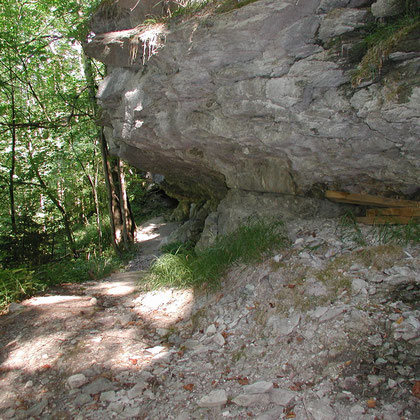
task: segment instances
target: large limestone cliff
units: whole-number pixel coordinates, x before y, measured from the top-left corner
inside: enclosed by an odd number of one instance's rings
[[[192,201],[211,198],[217,201],[227,196],[219,207],[227,213],[240,210],[248,202],[253,209],[264,209],[268,213],[319,212],[324,204],[315,198],[325,188],[362,192],[409,195],[418,192],[420,181],[420,44],[418,31],[406,42],[394,47],[380,76],[353,88],[351,82],[352,73],[361,57],[358,50],[364,29],[373,19],[370,0],[261,0],[226,13],[205,15],[179,23],[151,27],[141,30],[124,26],[124,30],[98,34],[85,48],[88,54],[108,64],[108,75],[100,86],[98,98],[103,109],[103,120],[112,151],[139,168],[163,175],[174,194]]]

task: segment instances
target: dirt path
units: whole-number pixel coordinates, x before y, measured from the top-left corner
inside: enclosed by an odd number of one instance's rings
[[[192,299],[191,292],[167,291],[163,294],[155,292],[139,295],[136,286],[143,271],[116,273],[101,281],[93,281],[81,284],[66,284],[52,290],[45,296],[31,298],[18,305],[13,305],[13,312],[0,318],[0,418],[38,418],[48,405],[52,418],[75,418],[79,407],[86,406],[94,411],[97,407],[96,396],[102,392],[114,389],[116,385],[122,389],[136,383],[138,378],[132,373],[140,372],[166,350],[161,344],[161,336],[171,326],[183,318],[187,312]],[[160,246],[177,226],[173,223],[165,223],[157,217],[138,229],[137,238],[141,246],[141,252],[129,265],[129,269],[145,270],[157,254]],[[76,373],[84,376],[83,382],[90,383],[92,390],[76,397],[70,390],[79,388],[68,380]]]

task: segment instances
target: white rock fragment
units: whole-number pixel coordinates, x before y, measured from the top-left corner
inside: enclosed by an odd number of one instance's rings
[[[71,389],[75,389],[80,387],[84,385],[88,382],[88,380],[84,374],[77,374],[70,376],[67,381]]]
[[[397,386],[397,382],[396,381],[392,379],[388,379],[388,383],[387,384],[389,389],[392,389],[396,387]]]
[[[285,389],[276,388],[278,389],[272,389],[270,392],[270,402],[280,406],[286,407],[290,405],[296,397],[296,393],[293,392]]]
[[[232,402],[240,406],[248,407],[249,406],[264,405],[268,405],[270,402],[270,398],[268,394],[241,394],[233,399]]]
[[[225,340],[221,333],[214,334],[213,341],[220,346],[223,346],[225,344]]]
[[[357,278],[352,280],[352,287],[353,293],[357,295],[358,294],[360,293],[367,294],[367,291],[368,283],[361,279]]]
[[[104,391],[106,392],[102,392],[100,398],[101,401],[115,402],[117,399],[115,391]]]
[[[310,312],[310,314],[311,318],[316,319],[314,318],[319,318],[325,314],[328,310],[328,307],[318,307],[312,312]]]
[[[246,394],[262,394],[268,392],[273,389],[273,383],[271,382],[264,381],[260,381],[249,385],[244,386],[242,391]]]
[[[164,351],[166,351],[166,348],[163,346],[156,346],[154,347],[145,349],[145,352],[147,352],[153,355],[156,355]]]
[[[337,418],[334,410],[330,407],[328,399],[325,398],[320,400],[315,401],[311,401],[307,403],[307,408],[311,415],[313,416],[314,420],[336,420]]]
[[[221,407],[222,406],[227,403],[227,395],[225,390],[215,390],[217,391],[213,391],[209,394],[201,399],[198,403],[199,406],[205,408]]]
[[[333,307],[329,309],[319,318],[319,322],[321,323],[325,322],[338,318],[340,315],[344,313],[345,309],[344,307]]]
[[[314,296],[324,296],[328,294],[328,290],[324,284],[316,280],[317,279],[309,278],[311,279],[307,279],[305,287],[305,292],[307,295]]]
[[[289,318],[283,318],[277,315],[274,315],[269,318],[267,322],[267,326],[272,333],[279,336],[286,336],[292,333],[299,324],[300,320],[300,314],[295,315]]]
[[[205,334],[208,336],[210,336],[216,333],[217,330],[215,325],[213,324],[211,324],[206,330]]]

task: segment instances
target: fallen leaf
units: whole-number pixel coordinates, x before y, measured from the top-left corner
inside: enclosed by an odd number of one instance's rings
[[[188,391],[192,391],[194,387],[194,384],[190,383],[191,384],[184,385],[183,388]]]
[[[287,413],[285,418],[289,419],[292,418],[296,418],[296,414],[292,411],[288,413]]]
[[[376,400],[372,399],[369,399],[367,402],[368,409],[369,408],[375,408],[376,406]]]
[[[404,321],[404,318],[402,317],[400,317],[395,323],[399,325]]]
[[[129,358],[129,360],[133,365],[137,365],[138,361],[137,359],[133,358]]]
[[[224,330],[221,334],[226,340],[227,338],[230,334],[225,331]]]
[[[125,325],[130,326],[136,325],[136,321],[130,321]]]
[[[412,390],[412,394],[416,397],[420,399],[420,381],[416,381],[413,386]]]
[[[41,369],[46,370],[51,368],[52,366],[49,364],[45,364],[41,366]]]
[[[273,388],[278,389],[279,387],[278,383],[274,382],[273,384]]]
[[[240,385],[248,385],[249,383],[249,381],[247,377],[239,377],[237,380]]]
[[[296,285],[294,284],[287,284],[289,285],[285,285],[285,287],[292,289],[296,287]]]
[[[345,362],[344,365],[345,366],[349,366],[352,362],[352,360],[349,360]]]

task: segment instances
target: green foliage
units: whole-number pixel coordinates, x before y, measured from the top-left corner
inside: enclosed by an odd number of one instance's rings
[[[180,4],[177,9],[173,12],[171,14],[170,19],[174,19],[178,17],[189,17],[193,16],[202,10],[209,4],[210,4],[211,0],[205,0],[191,1],[186,1],[184,5]]]
[[[166,254],[158,258],[152,267],[150,273],[144,281],[146,286],[152,288],[165,286],[178,287],[200,287],[205,286],[213,288],[218,286],[221,278],[229,267],[236,263],[241,262],[247,264],[261,261],[266,253],[285,246],[287,242],[283,230],[283,224],[279,222],[273,222],[269,223],[261,220],[251,220],[231,234],[218,238],[215,244],[200,252],[196,253],[190,244],[183,245],[178,243],[166,247]]]
[[[402,42],[412,36],[418,38],[420,31],[420,16],[419,11],[408,7],[408,12],[403,16],[385,23],[381,22],[374,23],[371,28],[363,43],[363,47],[366,51],[357,69],[354,73],[352,79],[353,86],[357,86],[364,81],[372,79],[378,76],[390,54],[395,51]]]
[[[216,13],[224,13],[241,8],[247,5],[255,2],[259,0],[225,0],[219,5],[218,5],[216,9]]]
[[[33,272],[24,268],[20,268],[18,269],[5,269],[0,271],[0,311],[4,310],[8,304],[38,291],[41,291],[45,289],[45,285],[33,280]]]
[[[420,243],[420,224],[413,221],[405,225],[392,225],[388,224],[374,225],[372,227],[362,230],[357,221],[355,216],[351,213],[347,213],[340,220],[338,231],[343,240],[350,241],[360,246],[396,244],[403,246]]]
[[[63,260],[59,262],[44,264],[32,270],[26,268],[6,269],[0,271],[0,311],[4,309],[9,303],[23,299],[44,291],[50,287],[63,283],[77,283],[95,279],[101,279],[122,266],[126,261],[127,255],[119,257],[110,248],[100,255],[88,254],[76,260],[70,259]]]

